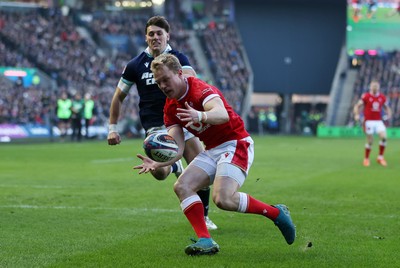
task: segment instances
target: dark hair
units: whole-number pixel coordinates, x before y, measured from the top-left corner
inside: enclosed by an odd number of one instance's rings
[[[164,29],[168,34],[170,30],[170,26],[168,22],[165,18],[166,17],[160,16],[153,16],[148,20],[146,24],[145,32],[147,35],[147,28],[152,25],[157,26],[163,29]]]

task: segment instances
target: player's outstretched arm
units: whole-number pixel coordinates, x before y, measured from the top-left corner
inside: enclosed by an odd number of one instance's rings
[[[123,100],[124,100],[127,95],[127,94],[122,91],[117,87],[114,94],[113,98],[111,102],[110,110],[109,123],[109,130],[107,139],[109,145],[116,145],[120,143],[121,139],[119,134],[117,130],[117,124]]]
[[[132,168],[135,169],[139,169],[139,174],[146,173],[147,173],[161,167],[169,166],[180,160],[182,158],[184,149],[185,147],[184,134],[182,128],[178,126],[172,126],[169,130],[168,128],[168,133],[176,142],[178,146],[178,152],[176,156],[172,159],[168,161],[164,162],[157,162],[153,160],[146,156],[140,155],[142,154],[137,154],[137,157],[142,160],[141,164],[134,167]]]

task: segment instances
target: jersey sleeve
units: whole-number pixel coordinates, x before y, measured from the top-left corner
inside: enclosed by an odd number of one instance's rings
[[[177,57],[182,67],[182,69],[192,69],[193,71],[193,67],[192,67],[188,58],[185,54],[175,51],[174,55]]]
[[[365,103],[367,98],[367,94],[365,93],[364,92],[361,96],[361,101],[362,99],[363,103]]]
[[[134,85],[135,81],[134,83],[135,77],[134,79],[135,71],[134,64],[133,60],[129,62],[128,63],[125,67],[122,72],[121,77],[118,83],[117,87],[122,91],[127,94],[128,94],[131,88]]]

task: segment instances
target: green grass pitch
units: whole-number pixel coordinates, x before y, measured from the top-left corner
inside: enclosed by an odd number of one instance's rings
[[[388,167],[380,167],[374,160],[369,168],[362,167],[364,139],[320,139],[312,137],[255,137],[255,160],[249,176],[241,190],[270,204],[283,203],[288,205],[297,228],[297,240],[289,247],[273,223],[264,217],[223,211],[211,205],[210,216],[220,229],[211,232],[214,239],[219,243],[221,250],[217,255],[193,257],[185,256],[184,249],[195,235],[179,207],[179,203],[172,190],[174,176],[160,182],[147,175],[139,175],[131,168],[140,162],[134,155],[142,152],[140,140],[124,140],[121,145],[113,147],[107,145],[105,141],[76,143],[0,144],[0,267],[363,267],[400,267],[399,252],[400,220],[400,140],[389,140],[386,155]],[[377,155],[377,141],[371,153],[373,161]]]

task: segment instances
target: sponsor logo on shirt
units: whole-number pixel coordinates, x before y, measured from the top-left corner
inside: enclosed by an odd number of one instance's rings
[[[145,80],[146,85],[151,85],[156,84],[155,81],[155,79],[153,77],[153,73],[151,72],[144,72],[142,75],[141,79],[144,80]]]

